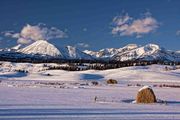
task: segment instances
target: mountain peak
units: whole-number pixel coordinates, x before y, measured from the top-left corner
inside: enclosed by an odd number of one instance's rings
[[[180,61],[180,52],[167,50],[163,48],[162,49],[159,45],[153,44],[148,44],[143,46],[139,46],[135,44],[129,44],[121,48],[108,48],[102,49],[98,51],[88,51],[90,50],[81,51],[75,47],[71,46],[67,46],[62,48],[57,48],[46,40],[39,40],[26,47],[19,49],[20,45],[19,45],[13,48],[18,50],[15,50],[12,52],[19,52],[25,54],[36,55],[40,55],[49,57],[53,57],[62,59],[81,60],[102,60],[106,61],[107,60],[120,61],[139,60],[149,60],[151,61],[155,60],[170,61]]]
[[[44,40],[39,40],[26,47],[19,50],[17,51],[20,52],[21,52],[25,54],[38,54],[50,56],[56,57],[58,56],[62,56],[62,54],[60,52],[55,46],[48,42]]]
[[[71,46],[66,46],[67,50],[67,52],[69,56],[70,59],[79,59],[92,60],[92,57],[88,54],[85,53],[81,51],[75,47]]]
[[[160,49],[159,45],[155,44],[151,44],[151,43],[144,46],[154,49]]]
[[[139,59],[148,60],[163,60],[178,61],[180,60],[179,53],[177,52],[172,54],[172,52],[166,51],[168,50],[161,48],[159,45],[155,44],[151,44],[152,43],[143,46],[139,46],[136,44],[129,44],[121,48],[116,49],[114,48],[108,48],[102,49],[96,52],[92,51],[85,50],[84,52],[92,56],[97,59],[99,59],[106,60],[104,59],[111,60],[122,61],[135,60]]]
[[[134,49],[130,49],[125,51],[121,53],[119,53],[112,57],[114,58],[111,58],[116,60],[123,61],[124,61],[136,59],[147,59],[145,60],[149,59],[150,60],[157,59],[160,57],[158,56],[163,57],[165,56],[163,55],[164,56],[160,56],[163,54],[161,54],[162,52],[159,46],[155,44],[149,44],[139,47],[135,47]]]
[[[22,44],[18,44],[18,45],[12,47],[11,49],[16,51],[17,50],[21,49],[23,45]]]
[[[128,44],[122,48],[127,48],[128,50],[137,48],[139,46],[136,44]]]

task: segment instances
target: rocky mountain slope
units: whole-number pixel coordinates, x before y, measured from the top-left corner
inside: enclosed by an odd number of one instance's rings
[[[91,60],[92,58],[91,56],[83,52],[82,52],[74,47],[70,46],[67,46],[63,48],[58,48],[50,43],[44,40],[41,40],[37,41],[26,47],[18,50],[16,51],[24,54],[38,55],[47,56],[48,56],[56,58],[69,59],[82,59]]]
[[[139,46],[135,44],[129,44],[121,48],[108,48],[102,49],[98,51],[91,51],[89,50],[81,51],[75,47],[71,46],[68,46],[59,48],[52,44],[44,40],[39,40],[27,46],[22,48],[22,46],[18,45],[14,47],[7,51],[5,50],[1,50],[0,52],[0,56],[5,56],[5,58],[26,58],[26,56],[27,56],[31,58],[36,57],[36,58],[40,57],[40,59],[43,58],[41,57],[54,58],[66,60],[101,60],[105,61],[109,60],[116,61],[123,61],[142,60],[151,61],[156,60],[165,61],[180,62],[180,52],[173,51],[167,50],[155,44],[148,44],[143,46]]]
[[[105,59],[105,58],[109,60],[122,61],[140,60],[145,60],[150,61],[154,60],[169,61],[180,61],[180,54],[179,52],[167,50],[155,44],[148,44],[144,46],[139,46],[135,44],[130,44],[126,46],[121,48],[116,49],[114,48],[107,49],[103,49],[99,51],[95,52],[93,51],[89,51],[85,50],[84,52],[91,55],[97,59]]]

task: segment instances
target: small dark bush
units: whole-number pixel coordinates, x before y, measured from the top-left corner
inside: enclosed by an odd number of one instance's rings
[[[96,85],[95,86],[99,84],[97,81],[92,81],[92,83],[91,81],[92,85]]]
[[[47,76],[52,76],[52,75],[48,73]]]
[[[27,73],[29,72],[27,70],[23,70],[19,69],[20,70],[15,70],[16,72]]]
[[[110,79],[105,82],[108,84],[117,84],[118,83],[117,80],[111,79]]]

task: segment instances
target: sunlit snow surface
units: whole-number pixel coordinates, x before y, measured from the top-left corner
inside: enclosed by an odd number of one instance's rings
[[[90,70],[86,71],[70,72],[59,70],[42,70],[44,65],[38,64],[34,65],[26,63],[21,64],[9,63],[5,63],[5,65],[1,67],[0,77],[1,81],[0,86],[0,120],[137,120],[180,120],[180,101],[179,88],[159,87],[154,87],[151,85],[160,84],[169,84],[180,85],[180,69],[175,70],[165,71],[164,66],[158,65],[154,65],[142,67],[131,67],[100,71]],[[158,99],[165,101],[165,103],[159,103],[144,105],[146,104],[133,104],[132,102],[135,98],[138,91],[143,86],[128,86],[128,84],[137,84],[150,85],[154,91]],[[109,78],[118,79],[118,85],[106,85],[105,80]],[[20,73],[12,70],[20,66],[29,70],[29,73]],[[92,80],[100,82],[98,86],[90,84]],[[43,82],[48,83],[54,82],[59,84],[54,85],[50,84],[44,84]],[[53,76],[47,76],[47,73],[51,74]],[[95,102],[95,97],[97,98]]]
[[[2,64],[0,67],[0,79],[19,80],[41,80],[62,81],[70,81],[91,80],[97,80],[101,81],[109,79],[115,79],[121,82],[143,81],[146,82],[180,82],[179,77],[180,79],[180,69],[172,70],[168,70],[168,71],[165,69],[166,65],[157,65],[143,66],[139,66],[125,67],[117,69],[103,70],[102,71],[98,70],[75,71],[54,70],[46,70],[50,67],[49,66],[53,67],[60,66],[67,66],[66,64],[62,64],[60,65],[53,63],[46,64],[44,63],[40,64],[22,63],[18,63],[2,62]],[[28,71],[28,73],[16,72],[18,70],[23,70]],[[167,66],[168,68],[173,69],[173,66]],[[50,73],[50,76],[46,75]]]

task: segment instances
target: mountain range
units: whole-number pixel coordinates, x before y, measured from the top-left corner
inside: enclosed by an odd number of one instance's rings
[[[4,50],[0,50],[0,55],[7,56],[11,55],[19,57],[21,57],[21,53],[24,56],[29,55],[32,57],[37,56],[35,57],[54,58],[63,59],[72,60],[70,59],[77,60],[101,60],[108,61],[106,60],[121,61],[141,60],[151,61],[155,60],[166,61],[180,62],[180,52],[176,51],[166,50],[165,48],[161,48],[159,45],[153,44],[148,44],[143,46],[139,46],[135,44],[129,44],[121,48],[108,48],[102,49],[98,51],[93,51],[87,50],[81,51],[75,47],[71,46],[68,46],[59,48],[45,40],[39,40],[25,47],[21,45],[18,45],[9,49]]]

